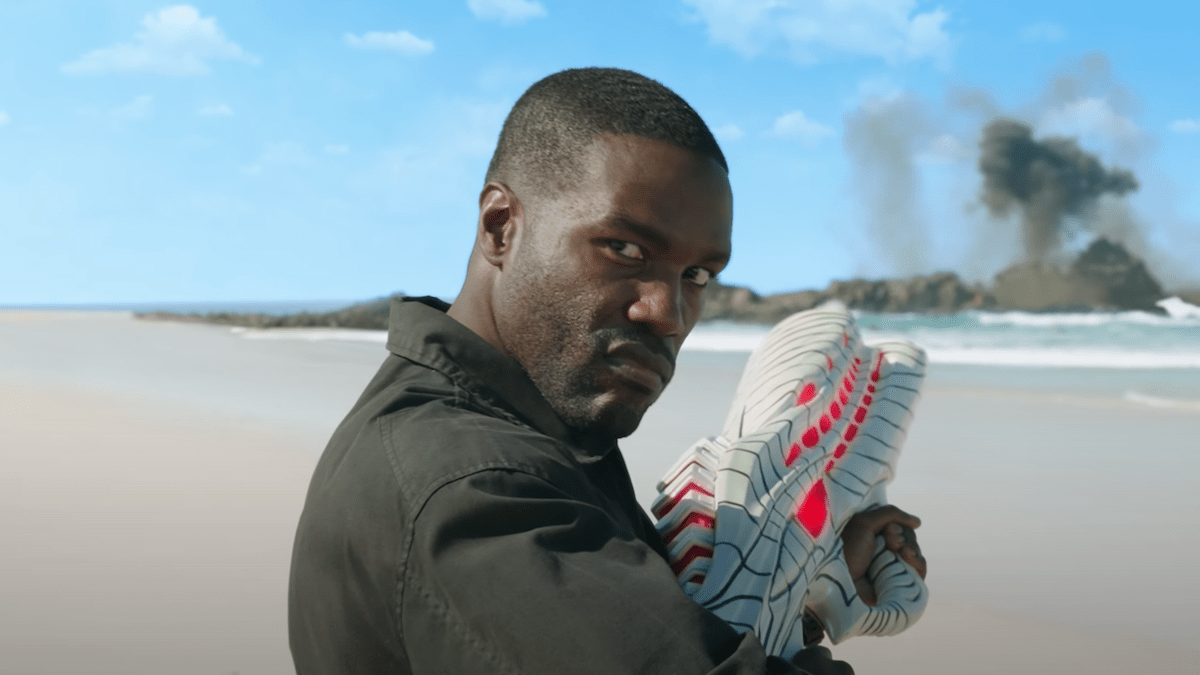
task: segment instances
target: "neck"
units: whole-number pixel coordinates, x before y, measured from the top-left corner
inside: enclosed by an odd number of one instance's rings
[[[447,312],[447,315],[459,322],[501,351],[501,353],[508,353],[500,339],[489,294],[484,289],[485,284],[476,276],[468,273],[468,277],[458,295]]]

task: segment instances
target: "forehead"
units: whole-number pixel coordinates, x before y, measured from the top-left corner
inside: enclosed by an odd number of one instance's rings
[[[665,236],[676,236],[728,251],[732,224],[732,194],[725,170],[713,159],[664,141],[626,135],[601,134],[590,144],[583,156],[583,170],[587,177],[580,196],[610,217],[623,217],[662,231]]]

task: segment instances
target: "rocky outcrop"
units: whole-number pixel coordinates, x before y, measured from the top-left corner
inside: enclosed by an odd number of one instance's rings
[[[952,272],[894,280],[864,280],[835,281],[822,291],[811,290],[762,297],[745,288],[714,283],[710,285],[702,318],[706,320],[719,319],[768,323],[773,323],[795,312],[809,309],[830,300],[839,300],[852,309],[874,312],[950,313],[967,309],[989,308],[995,303],[991,295],[979,285],[968,285]]]
[[[167,320],[208,323],[256,328],[345,328],[387,330],[391,297],[385,297],[357,304],[332,312],[316,313],[301,312],[296,314],[280,315],[256,313],[211,312],[206,314],[179,314],[163,312],[139,313],[138,318],[153,320]],[[393,297],[404,297],[399,294]]]
[[[829,300],[839,300],[852,309],[873,312],[951,313],[971,309],[1038,311],[1058,311],[1135,310],[1162,312],[1155,303],[1166,295],[1144,264],[1120,245],[1102,238],[1096,240],[1067,268],[1033,264],[1016,265],[1001,272],[992,288],[963,282],[957,275],[948,272],[893,280],[864,280],[834,281],[825,289],[761,296],[746,288],[710,283],[703,319],[773,323],[795,312],[809,309]]]
[[[1200,306],[1200,289],[1185,289],[1181,290],[1177,290],[1167,294],[1178,297],[1186,302],[1193,305]]]
[[[967,285],[955,274],[946,272],[927,276],[916,276],[904,279],[872,281],[858,279],[844,282],[835,281],[824,291],[833,299],[840,300],[852,309],[875,312],[889,312],[951,313],[957,311],[990,307],[993,303],[991,296],[979,285]]]
[[[1025,311],[1069,311],[1122,310],[1162,311],[1154,304],[1166,296],[1161,286],[1141,262],[1120,245],[1101,238],[1094,241],[1068,268],[1034,263],[1027,263],[1008,268],[997,275],[993,290],[998,308]]]

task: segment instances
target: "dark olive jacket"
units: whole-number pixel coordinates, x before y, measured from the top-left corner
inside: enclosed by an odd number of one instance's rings
[[[299,675],[438,673],[621,674],[798,672],[780,659],[768,658],[753,634],[742,635],[685,596],[673,576],[652,523],[638,505],[619,449],[592,456],[570,444],[569,433],[519,365],[446,314],[444,302],[412,299],[393,303],[386,361],[330,441],[315,471],[295,539],[289,593],[290,646]]]

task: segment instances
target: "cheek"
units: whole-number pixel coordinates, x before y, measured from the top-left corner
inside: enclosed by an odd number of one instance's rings
[[[548,299],[546,321],[554,324],[559,346],[573,354],[590,350],[592,341],[591,334],[602,325],[595,299],[581,289],[575,289],[564,289],[552,299]]]
[[[536,361],[544,364],[549,357],[558,354],[565,356],[579,351],[577,346],[588,331],[584,329],[586,314],[577,297],[561,279],[531,268],[527,273],[510,276],[511,282],[502,294],[507,305],[502,312],[505,316],[507,343],[513,353],[518,355],[523,362]]]
[[[599,329],[627,325],[626,311],[638,298],[637,281],[623,278],[601,254],[581,244],[577,246],[567,246],[556,255],[550,255],[550,251],[538,251],[517,259],[507,272],[505,296],[520,306],[524,320],[538,323],[524,327],[531,333],[537,333],[543,341],[551,334],[556,342],[565,348],[581,344],[590,344],[590,334]],[[697,317],[699,307],[694,307]]]
[[[704,288],[691,289],[684,286],[680,300],[683,313],[685,335],[690,332],[698,322],[703,312],[706,297]]]

